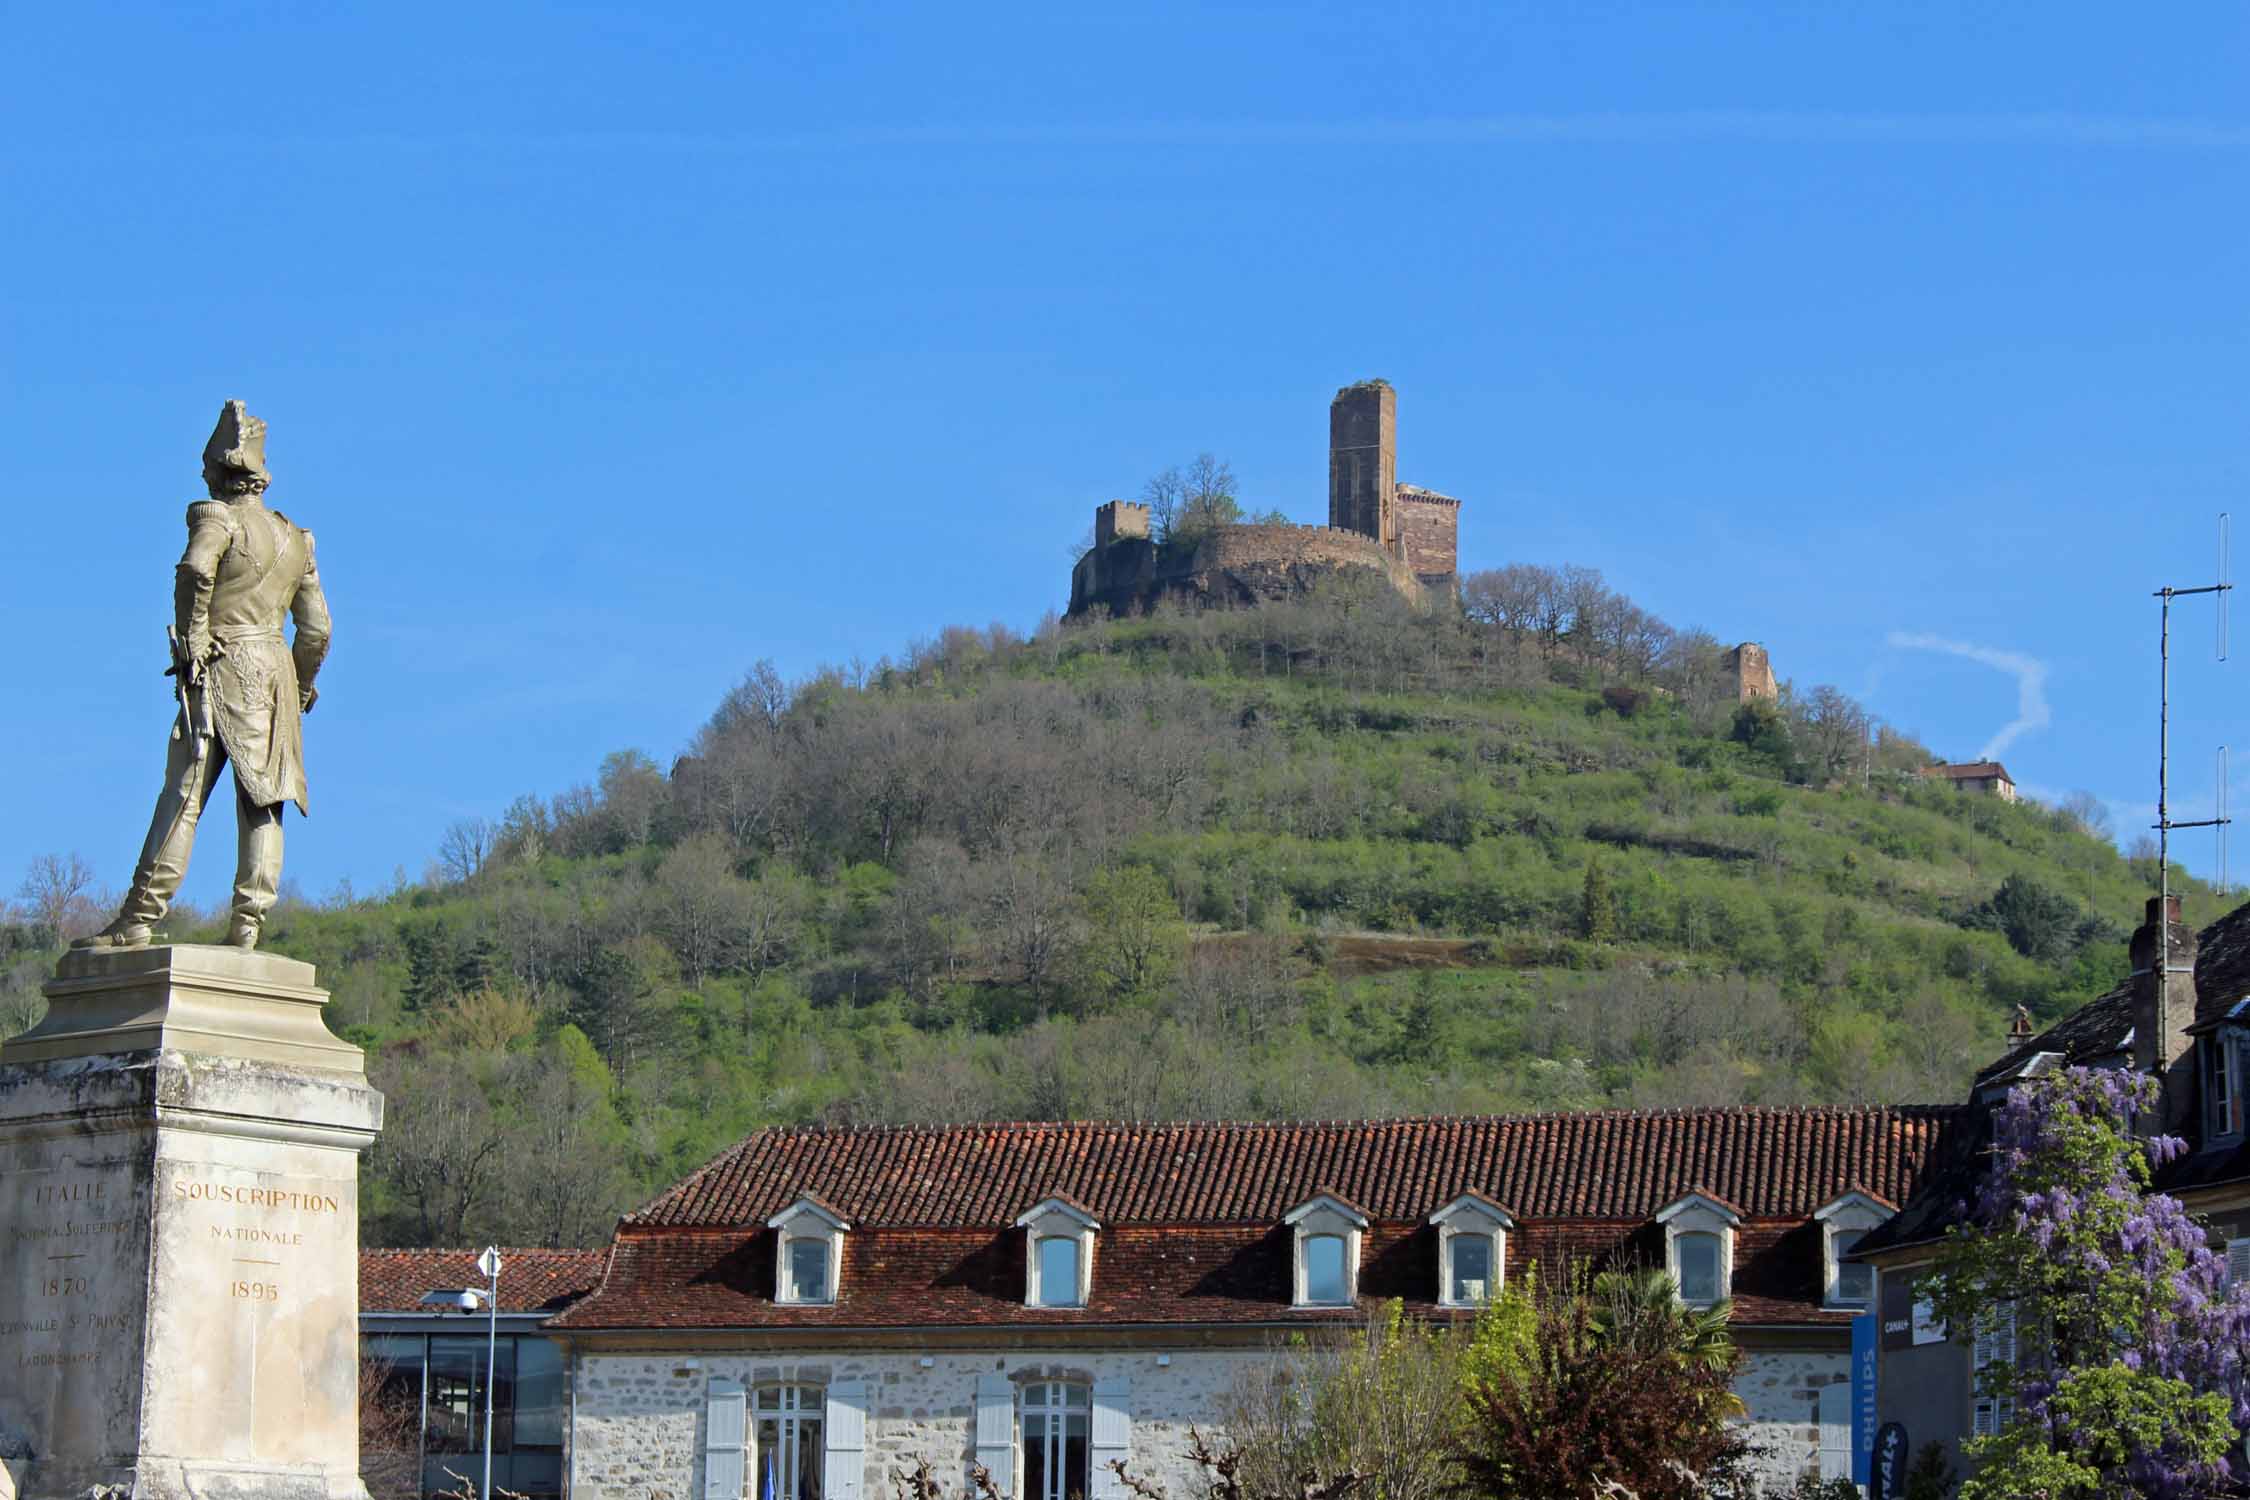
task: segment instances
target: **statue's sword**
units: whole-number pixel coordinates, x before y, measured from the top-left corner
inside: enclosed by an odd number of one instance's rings
[[[195,758],[199,769],[208,752],[210,741],[215,735],[208,685],[175,625],[166,627],[173,664],[166,673],[176,677],[176,689],[181,707],[182,724],[195,739]],[[201,687],[199,713],[196,698],[192,690]]]

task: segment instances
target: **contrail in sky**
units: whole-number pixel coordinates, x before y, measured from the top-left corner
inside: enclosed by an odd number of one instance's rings
[[[2024,654],[1957,641],[1933,635],[1893,631],[1888,637],[1890,647],[1929,650],[1961,657],[2014,675],[2018,685],[2017,716],[1990,739],[1977,755],[1980,760],[1994,760],[2021,734],[2049,726],[2052,715],[2043,690],[2048,669],[2044,663]]]

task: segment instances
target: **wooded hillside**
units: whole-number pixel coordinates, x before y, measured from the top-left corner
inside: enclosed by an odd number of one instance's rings
[[[767,665],[753,669],[674,766],[618,751],[591,782],[454,828],[427,880],[378,897],[283,907],[268,946],[320,965],[335,1030],[367,1046],[392,1119],[365,1176],[369,1243],[591,1243],[622,1210],[757,1125],[1031,1118],[1307,1117],[1636,1104],[1951,1101],[2022,1005],[2043,1019],[2123,976],[2124,937],[2155,877],[2074,814],[1962,794],[1911,774],[1929,756],[1828,687],[1738,707],[1710,637],[1669,632],[1605,590],[1556,611],[1499,604],[1502,574],[1468,579],[1466,614],[1412,612],[1383,590],[1337,589],[1293,605],[1037,630],[951,630],[874,669],[786,684]],[[0,934],[6,1030],[30,1023],[55,944],[88,904],[53,860]],[[2219,911],[2216,895],[2176,871],[2198,924]],[[176,937],[215,939],[182,918]]]

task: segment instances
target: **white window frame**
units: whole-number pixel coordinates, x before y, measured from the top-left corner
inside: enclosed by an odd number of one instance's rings
[[[1869,1266],[1869,1292],[1865,1299],[1845,1299],[1840,1290],[1843,1265],[1840,1241],[1847,1237],[1866,1234],[1896,1213],[1894,1206],[1873,1195],[1855,1189],[1836,1198],[1816,1211],[1813,1217],[1820,1228],[1823,1259],[1823,1306],[1836,1309],[1869,1310],[1876,1306],[1877,1284],[1873,1266]]]
[[[773,1296],[779,1305],[833,1306],[840,1296],[844,1237],[851,1225],[832,1209],[809,1195],[802,1195],[766,1222],[777,1233]],[[828,1284],[822,1297],[799,1296],[790,1273],[790,1243],[802,1239],[818,1239],[827,1245]]]
[[[1370,1224],[1368,1217],[1353,1205],[1335,1194],[1323,1192],[1292,1210],[1282,1221],[1292,1230],[1292,1306],[1303,1310],[1355,1306],[1358,1295],[1358,1274],[1364,1234]],[[1306,1249],[1309,1240],[1331,1236],[1343,1240],[1345,1293],[1342,1301],[1311,1301],[1308,1296]]]
[[[1073,1493],[1090,1500],[1095,1487],[1094,1448],[1094,1392],[1086,1381],[1058,1380],[1028,1380],[1020,1389],[1017,1417],[1018,1473],[1024,1476],[1025,1494],[1018,1500],[1069,1500]],[[1065,1438],[1068,1421],[1074,1416],[1085,1422],[1087,1466],[1085,1489],[1074,1492],[1069,1486],[1072,1475],[1058,1474],[1056,1459],[1067,1450]],[[1053,1495],[1029,1494],[1031,1441],[1024,1435],[1025,1418],[1035,1414],[1045,1419],[1048,1430],[1042,1441],[1041,1467]],[[1083,1405],[1071,1406],[1067,1393],[1075,1391],[1084,1395]],[[1064,1423],[1063,1433],[1054,1428],[1057,1418]]]
[[[2206,1145],[2240,1140],[2244,1133],[2243,1067],[2244,1040],[2240,1031],[2229,1025],[2205,1035],[2198,1050],[2201,1056]]]
[[[748,1407],[748,1458],[746,1481],[751,1493],[745,1500],[763,1500],[762,1474],[766,1456],[761,1429],[764,1422],[773,1421],[779,1430],[781,1468],[775,1483],[775,1500],[794,1500],[801,1488],[806,1464],[810,1462],[819,1478],[818,1490],[826,1500],[828,1488],[826,1466],[826,1430],[829,1419],[828,1391],[820,1384],[798,1381],[766,1381],[750,1388]],[[808,1421],[819,1423],[821,1439],[817,1452],[805,1453],[804,1427]]]
[[[1428,1222],[1439,1230],[1437,1304],[1447,1308],[1484,1306],[1499,1296],[1505,1284],[1507,1238],[1516,1221],[1504,1206],[1482,1195],[1470,1191],[1457,1197],[1432,1214]],[[1491,1250],[1491,1272],[1483,1300],[1455,1299],[1452,1255],[1457,1239],[1487,1239]]]
[[[1703,1308],[1730,1299],[1734,1272],[1735,1233],[1742,1221],[1740,1214],[1722,1200],[1703,1191],[1692,1191],[1659,1210],[1655,1218],[1664,1230],[1666,1267],[1684,1304]],[[1678,1249],[1682,1235],[1704,1233],[1715,1235],[1719,1250],[1718,1282],[1720,1297],[1708,1300],[1686,1298],[1682,1282]]]
[[[1024,1305],[1028,1308],[1066,1309],[1085,1308],[1090,1298],[1095,1241],[1100,1225],[1088,1212],[1068,1199],[1051,1195],[1017,1218],[1012,1226],[1025,1232],[1025,1272]],[[1059,1238],[1072,1240],[1077,1246],[1077,1285],[1059,1290],[1043,1286],[1039,1250],[1041,1240]]]

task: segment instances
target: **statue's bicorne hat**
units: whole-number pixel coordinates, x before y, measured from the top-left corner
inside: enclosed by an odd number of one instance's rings
[[[241,400],[229,400],[225,404],[204,451],[204,463],[208,468],[241,472],[264,478],[270,478],[265,464],[264,445],[267,423],[249,414]]]

